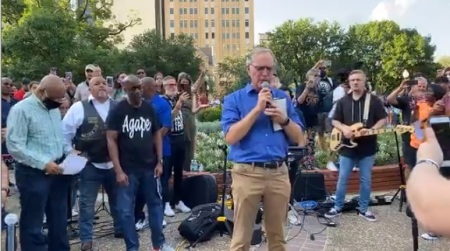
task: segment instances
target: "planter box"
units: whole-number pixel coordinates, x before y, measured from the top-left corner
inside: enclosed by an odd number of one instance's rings
[[[390,165],[386,166],[375,166],[372,171],[372,191],[387,191],[394,190],[398,189],[401,184],[400,174],[398,165]],[[338,176],[338,172],[334,172],[327,170],[317,170],[311,171],[301,171],[307,173],[316,172],[321,173],[324,175],[327,192],[331,193],[335,193]],[[347,187],[347,193],[359,193],[359,172],[357,171],[352,173],[349,179]],[[221,194],[223,185],[223,173],[210,173],[215,177],[218,185],[218,191],[219,195]],[[196,175],[209,174],[209,172],[184,172],[184,177],[188,177]],[[228,188],[226,192],[229,192],[231,180],[231,177],[227,177]],[[172,182],[170,181],[170,187]]]

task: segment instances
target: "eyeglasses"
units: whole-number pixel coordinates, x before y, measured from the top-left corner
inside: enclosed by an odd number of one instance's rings
[[[266,70],[270,72],[273,71],[273,67],[267,66],[260,66],[252,65],[256,70],[261,72],[262,71]]]

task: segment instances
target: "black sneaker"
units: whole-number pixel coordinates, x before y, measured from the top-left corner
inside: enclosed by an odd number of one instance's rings
[[[342,214],[342,211],[340,210],[334,209],[336,208],[331,208],[324,216],[329,219],[333,218]]]
[[[372,222],[376,222],[377,220],[375,216],[372,212],[368,211],[367,211],[364,213],[358,212],[358,215],[362,217],[368,221]]]

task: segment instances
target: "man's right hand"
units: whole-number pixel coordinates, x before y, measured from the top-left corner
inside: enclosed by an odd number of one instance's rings
[[[258,95],[258,100],[256,108],[259,112],[261,112],[265,110],[268,102],[271,102],[272,98],[272,96],[271,92],[269,88],[262,88]]]
[[[399,87],[401,89],[399,90],[404,90],[408,88],[408,81],[410,80],[405,79],[407,80],[403,80]]]
[[[119,185],[124,186],[128,186],[129,182],[128,181],[128,177],[123,171],[116,174],[116,180]]]
[[[52,161],[52,162],[47,163],[44,170],[45,170],[46,174],[52,175],[56,175],[64,173],[63,172],[63,170],[59,165]]]
[[[342,128],[342,132],[344,136],[344,137],[349,139],[353,136],[353,132],[351,128],[347,126],[345,126]]]
[[[190,96],[189,95],[187,92],[183,92],[179,97],[176,105],[180,107],[181,107],[181,106],[185,101],[189,99]]]

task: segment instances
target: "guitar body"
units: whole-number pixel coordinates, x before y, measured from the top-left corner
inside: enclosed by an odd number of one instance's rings
[[[341,131],[336,128],[333,128],[333,129],[330,136],[330,147],[332,151],[337,151],[341,149],[342,147],[353,148],[357,146],[357,143],[354,142],[353,139],[346,139]],[[350,126],[351,129],[354,134],[356,132],[363,128],[363,124],[361,123],[356,123]]]

